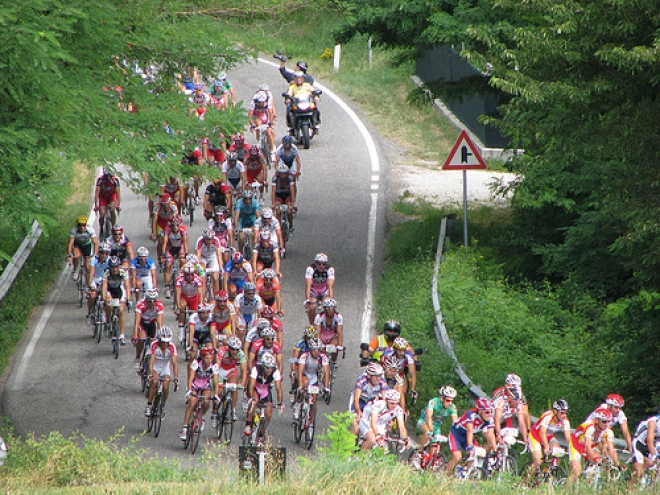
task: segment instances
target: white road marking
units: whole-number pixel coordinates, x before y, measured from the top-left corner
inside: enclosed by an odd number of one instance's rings
[[[372,192],[368,228],[366,267],[365,281],[366,287],[364,305],[361,326],[361,342],[370,342],[372,333],[373,285],[373,274],[375,251],[376,228],[378,208],[378,192]],[[377,182],[379,178],[380,165],[375,142],[364,124],[355,113],[339,96],[321,84],[315,82],[315,87],[321,89],[323,93],[335,101],[356,125],[366,143],[371,162],[372,182]],[[274,67],[279,67],[279,64],[260,58],[260,62],[268,64]],[[378,191],[378,184],[371,184],[372,191]]]

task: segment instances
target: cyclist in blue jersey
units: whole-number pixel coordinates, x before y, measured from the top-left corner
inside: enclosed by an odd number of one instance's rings
[[[275,156],[275,169],[276,171],[281,161],[288,166],[290,175],[296,179],[301,172],[301,162],[300,155],[297,148],[293,143],[293,138],[289,135],[284,135],[281,140],[281,145],[276,149]]]
[[[140,247],[137,251],[137,256],[132,260],[130,265],[131,281],[133,289],[136,294],[136,299],[139,300],[139,295],[140,291],[145,292],[149,289],[157,288],[157,275],[156,264],[153,259],[149,258],[149,250],[145,247]]]
[[[245,239],[245,235],[242,230],[245,228],[252,228],[261,214],[261,208],[258,201],[253,200],[253,192],[247,189],[243,191],[242,196],[236,203],[234,215],[234,226],[238,234],[238,249],[242,252]]]
[[[91,317],[98,293],[98,290],[101,286],[104,272],[109,266],[109,260],[111,248],[107,243],[104,242],[99,245],[99,251],[97,255],[91,257],[90,264],[91,267],[88,273],[88,281],[87,281],[89,296],[87,300],[88,319]]]

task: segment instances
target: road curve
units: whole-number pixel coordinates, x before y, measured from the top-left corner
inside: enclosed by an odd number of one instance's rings
[[[349,349],[346,360],[341,363],[331,405],[320,407],[320,413],[345,409],[353,384],[360,371],[357,358],[359,344],[371,330],[371,287],[380,272],[383,254],[385,194],[384,175],[386,164],[377,139],[373,139],[349,105],[336,98],[330,89],[324,87],[321,105],[323,124],[321,134],[313,139],[310,150],[301,149],[303,175],[300,179],[295,234],[288,246],[282,283],[286,358],[290,355],[291,344],[301,333],[306,321],[303,309],[304,271],[317,251],[327,252],[337,272],[336,297],[345,320],[345,344]],[[119,360],[111,358],[109,342],[93,343],[82,310],[77,307],[75,284],[68,279],[69,269],[65,269],[31,320],[30,326],[17,350],[12,370],[3,394],[3,411],[12,420],[17,433],[43,435],[55,430],[67,435],[78,432],[90,438],[106,439],[121,429],[123,435],[117,442],[127,446],[133,437],[140,437],[139,445],[162,457],[189,458],[178,438],[184,411],[183,392],[172,393],[159,439],[144,434],[144,397],[139,390],[139,380],[133,369],[133,348],[129,345],[122,348]],[[258,84],[267,83],[276,96],[286,89],[286,85],[276,69],[267,61],[243,65],[229,74],[239,99],[247,103]],[[155,253],[155,245],[148,238],[146,200],[124,190],[120,220],[135,248],[145,246]],[[290,407],[287,399],[287,409],[283,415],[275,414],[269,429],[273,444],[286,447],[291,455],[301,455],[307,452],[293,442]],[[280,121],[275,128],[279,138],[285,133],[283,102],[276,97]],[[244,417],[240,414],[229,451],[236,452]],[[198,220],[190,230],[191,243],[199,234],[203,226]],[[166,324],[175,325],[171,311],[166,310]],[[324,432],[328,421],[319,417],[319,432]],[[290,384],[286,378],[283,389],[288,390]],[[131,313],[126,324],[133,324]],[[247,136],[248,142],[254,142],[253,136]]]

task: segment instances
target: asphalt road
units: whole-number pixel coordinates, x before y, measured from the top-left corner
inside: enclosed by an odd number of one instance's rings
[[[345,320],[344,343],[349,349],[345,360],[341,362],[331,405],[321,404],[320,412],[345,410],[353,384],[360,372],[357,356],[362,334],[370,330],[370,284],[378,276],[382,262],[385,199],[383,175],[386,165],[378,144],[365,140],[364,125],[350,117],[346,105],[333,99],[326,87],[321,102],[323,125],[321,134],[313,139],[309,150],[301,149],[303,175],[300,179],[295,234],[288,246],[282,282],[286,358],[290,356],[291,345],[301,334],[307,320],[303,309],[304,271],[317,251],[327,252],[337,273],[335,294]],[[90,438],[106,439],[121,430],[120,445],[128,445],[132,438],[140,437],[138,447],[149,449],[162,457],[189,459],[178,437],[185,409],[183,390],[171,395],[159,439],[144,433],[146,401],[139,388],[139,380],[133,368],[134,351],[130,344],[122,348],[119,360],[112,359],[109,341],[93,342],[89,328],[85,326],[84,311],[77,306],[75,284],[69,279],[70,269],[65,268],[33,318],[16,355],[3,397],[3,409],[21,435],[32,433],[40,436],[56,430],[67,436],[77,432]],[[263,62],[244,66],[229,73],[239,98],[248,101],[259,84],[267,82],[276,96],[285,90],[287,86],[274,66]],[[146,245],[155,254],[155,244],[148,239],[146,199],[135,196],[124,187],[120,220],[135,248]],[[275,414],[268,430],[273,444],[286,447],[290,458],[307,454],[293,439],[288,395],[284,414]],[[229,452],[237,452],[245,416],[240,413]],[[280,119],[276,129],[278,139],[285,133],[283,101],[276,97]],[[191,246],[204,225],[197,220],[190,232]],[[325,432],[328,422],[322,415],[318,422],[318,433]],[[166,324],[175,327],[174,318],[166,303]],[[208,425],[201,442],[211,437]],[[133,313],[127,319],[127,328],[132,328]],[[284,382],[284,391],[289,389],[288,377]],[[380,151],[373,161],[370,152]],[[248,142],[254,142],[254,136],[247,135]]]

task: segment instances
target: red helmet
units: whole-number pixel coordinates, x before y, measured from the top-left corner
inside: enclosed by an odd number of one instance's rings
[[[594,419],[599,420],[611,421],[612,419],[612,415],[609,409],[602,407],[604,408],[598,408],[593,414]]]
[[[236,134],[233,139],[235,144],[238,146],[243,146],[244,142],[244,137],[240,134]]]
[[[617,394],[611,394],[607,396],[606,400],[606,404],[611,405],[617,407],[623,407],[625,403],[623,397]]]
[[[256,145],[252,145],[250,148],[249,154],[252,156],[258,156],[260,152],[259,147]]]
[[[212,348],[206,347],[200,351],[201,356],[209,355],[213,355],[215,352],[216,351]]]
[[[488,411],[492,410],[492,402],[489,400],[485,398],[481,398],[477,400],[475,404],[477,408],[478,409],[482,411]]]
[[[261,316],[265,318],[269,318],[274,316],[274,312],[271,307],[267,306],[261,310]]]
[[[215,300],[218,301],[227,301],[228,299],[228,293],[222,289],[215,294]]]
[[[168,203],[171,201],[171,197],[170,194],[166,193],[162,193],[160,196],[160,201],[163,203]]]

